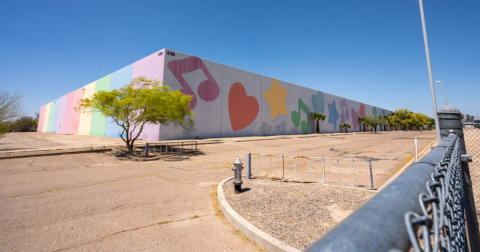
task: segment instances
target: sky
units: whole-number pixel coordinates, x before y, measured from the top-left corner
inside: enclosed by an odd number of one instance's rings
[[[221,0],[168,1],[46,0],[38,1],[0,0],[0,89],[23,92],[26,111],[33,116],[41,106],[163,48],[167,48],[339,96],[391,110],[403,108],[433,116],[433,110],[418,0],[369,0],[313,1]],[[434,80],[443,80],[448,105],[457,107],[462,113],[476,115],[480,112],[480,4],[479,0],[424,0],[425,13]],[[438,108],[444,105],[441,84],[434,85]]]

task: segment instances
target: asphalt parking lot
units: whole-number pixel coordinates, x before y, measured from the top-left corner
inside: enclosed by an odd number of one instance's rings
[[[246,240],[216,215],[211,195],[215,185],[225,178],[232,176],[231,165],[237,156],[244,159],[246,152],[308,156],[357,157],[377,159],[387,165],[378,167],[377,173],[387,174],[377,181],[380,185],[413,156],[413,138],[419,138],[420,149],[424,147],[435,138],[435,131],[418,132],[393,132],[378,134],[358,134],[304,137],[298,136],[242,138],[226,139],[217,144],[199,145],[199,153],[195,155],[164,159],[151,162],[134,162],[107,152],[11,159],[0,160],[0,251],[81,251],[104,250],[127,251],[255,251],[259,249]],[[28,142],[28,136],[16,135],[17,145]],[[97,138],[95,142],[103,141]]]

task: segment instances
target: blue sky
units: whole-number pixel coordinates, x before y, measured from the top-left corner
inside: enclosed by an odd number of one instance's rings
[[[2,0],[0,13],[0,88],[8,90],[21,90],[25,95],[26,109],[31,116],[44,104],[136,61],[162,48],[168,48],[217,62],[391,110],[403,108],[433,116],[432,106],[418,0],[268,1],[200,1],[84,1],[71,0],[13,1]],[[463,112],[475,115],[480,112],[480,0],[424,0],[434,80],[443,80],[449,105],[456,106]],[[437,103],[440,108],[443,104],[441,86],[436,84]]]

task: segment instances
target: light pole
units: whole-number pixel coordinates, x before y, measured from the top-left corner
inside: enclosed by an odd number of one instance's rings
[[[429,50],[427,33],[423,6],[423,0],[419,0],[420,11],[421,15],[422,24],[426,54],[428,70],[429,74],[430,86],[434,113],[436,132],[437,138],[437,142],[439,145],[442,141],[440,134],[440,130],[438,117],[437,113],[436,100],[435,94],[433,77],[430,59],[430,55]]]
[[[444,106],[448,106],[447,105],[445,97],[445,93],[444,90],[443,81],[436,81],[436,83],[441,83],[442,87],[443,97],[444,102]]]

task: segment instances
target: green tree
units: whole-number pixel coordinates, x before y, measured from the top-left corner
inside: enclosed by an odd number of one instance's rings
[[[12,130],[16,132],[25,132],[32,131],[37,128],[36,127],[38,122],[36,122],[34,118],[30,116],[23,116],[14,121],[11,127]]]
[[[373,128],[375,133],[377,133],[377,126],[379,125],[383,125],[385,122],[386,121],[382,118],[374,117],[371,115],[369,115],[366,120],[367,120],[368,127],[369,126]]]
[[[348,133],[347,128],[351,128],[351,125],[346,123],[343,124],[342,125],[341,123],[340,128],[344,128],[345,133]]]
[[[429,122],[428,127],[429,125],[429,130],[433,129],[435,126],[435,119],[433,118],[429,118]]]
[[[358,119],[361,124],[363,124],[363,132],[366,132],[366,125],[368,122],[368,118],[366,117],[359,117],[359,119]]]
[[[314,119],[316,120],[316,133],[320,133],[320,128],[319,123],[320,119],[321,121],[325,121],[327,117],[327,116],[321,113],[311,112],[310,116]]]
[[[129,152],[133,152],[134,143],[142,133],[144,125],[148,123],[167,125],[171,123],[186,129],[193,127],[194,122],[192,118],[194,114],[189,107],[192,96],[186,95],[177,90],[173,92],[166,86],[162,86],[160,82],[155,79],[147,79],[143,76],[133,79],[132,83],[125,85],[118,90],[106,91],[100,91],[89,98],[79,100],[79,105],[76,109],[85,113],[100,112],[103,116],[107,116],[111,117],[112,121],[122,128],[121,137],[126,144]]]
[[[10,128],[8,124],[3,122],[0,122],[0,139],[6,136],[7,133],[9,132]]]
[[[405,128],[403,129],[406,130],[409,125],[410,127],[412,117],[412,113],[407,109],[399,109],[395,111],[395,121],[399,127]]]

